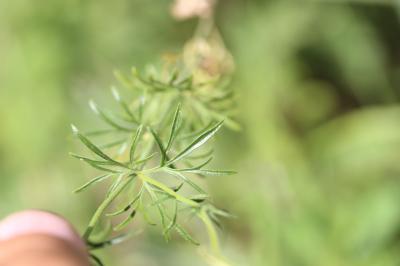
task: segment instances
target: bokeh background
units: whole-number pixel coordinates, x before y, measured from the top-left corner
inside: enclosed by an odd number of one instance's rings
[[[216,22],[237,65],[232,84],[238,95],[239,119],[243,126],[242,132],[226,130],[218,137],[217,149],[219,164],[239,171],[239,175],[208,179],[208,187],[217,203],[235,213],[239,218],[225,222],[225,231],[221,233],[225,254],[235,265],[274,266],[320,265],[328,266],[349,265],[394,266],[400,263],[400,2],[393,0],[363,0],[277,1],[222,0],[217,7]],[[71,193],[92,171],[69,157],[67,153],[77,147],[71,136],[69,126],[71,122],[84,126],[97,124],[87,107],[88,98],[108,100],[110,85],[114,84],[113,70],[145,65],[158,60],[167,52],[177,52],[192,35],[197,20],[177,21],[170,16],[170,0],[116,0],[112,1],[74,0],[9,1],[0,0],[0,216],[25,208],[43,208],[64,214],[82,231],[100,198],[94,190],[78,196]],[[100,253],[109,265],[149,266],[184,265],[207,265],[195,247],[180,240],[166,244],[156,230],[149,231],[124,244]]]

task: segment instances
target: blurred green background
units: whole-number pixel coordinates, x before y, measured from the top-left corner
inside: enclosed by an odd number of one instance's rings
[[[244,128],[242,132],[224,131],[218,141],[217,152],[221,165],[240,171],[238,175],[208,180],[209,188],[218,205],[225,207],[237,215],[237,219],[226,221],[222,236],[225,255],[236,265],[273,266],[325,265],[330,266],[353,265],[400,265],[400,92],[400,5],[398,1],[373,0],[267,1],[226,0],[219,3],[216,15],[217,24],[236,62],[233,85],[238,94],[239,118]],[[96,124],[87,107],[87,99],[97,97],[107,101],[110,86],[115,82],[111,71],[158,61],[165,52],[178,52],[192,34],[196,24],[195,19],[177,23],[169,14],[170,1],[160,0],[69,1],[46,0],[36,1],[20,0],[0,1],[0,215],[25,208],[42,208],[64,214],[82,231],[101,196],[93,192],[75,196],[70,192],[88,176],[90,170],[68,156],[68,152],[77,148],[68,128],[71,122],[84,126]],[[102,253],[109,265],[149,266],[166,265],[206,265],[194,247],[178,239],[167,245],[156,230],[148,230],[146,234]],[[203,230],[194,228],[196,234],[203,234]]]

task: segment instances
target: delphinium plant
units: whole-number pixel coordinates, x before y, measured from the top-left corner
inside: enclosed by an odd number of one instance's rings
[[[167,63],[161,68],[151,67],[140,73],[135,67],[129,74],[115,73],[120,85],[110,90],[120,109],[117,113],[103,110],[94,101],[90,101],[90,107],[108,128],[100,130],[81,132],[76,126],[72,126],[73,133],[86,147],[93,156],[83,156],[72,153],[70,154],[100,171],[101,174],[93,178],[74,191],[79,192],[101,182],[108,182],[109,186],[102,201],[93,215],[83,235],[90,250],[96,249],[119,243],[132,234],[133,230],[128,228],[139,215],[150,225],[161,225],[163,237],[168,241],[173,231],[192,244],[199,245],[198,241],[185,228],[184,221],[196,217],[203,223],[206,229],[214,255],[220,256],[220,248],[217,227],[221,226],[220,218],[231,216],[228,212],[216,206],[206,191],[195,180],[209,176],[234,175],[233,171],[211,169],[207,166],[213,159],[212,137],[225,125],[236,130],[239,126],[231,117],[235,102],[233,93],[229,86],[229,76],[222,73],[204,75],[204,69],[197,64],[194,68],[185,61],[185,51],[173,64]],[[100,221],[108,221],[101,234],[110,238],[100,240],[92,234],[102,227]],[[199,41],[208,43],[208,36],[195,37],[194,42]],[[186,47],[186,55],[193,52],[193,44]],[[101,265],[101,260],[92,254],[93,260]],[[112,237],[112,231],[122,231],[116,236]],[[209,23],[208,19],[201,23]]]

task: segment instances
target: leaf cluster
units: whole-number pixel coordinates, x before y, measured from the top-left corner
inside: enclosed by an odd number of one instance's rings
[[[104,199],[94,214],[84,234],[85,239],[91,248],[99,248],[118,243],[127,237],[125,233],[109,240],[94,243],[91,239],[91,235],[101,219],[105,217],[119,222],[110,227],[115,231],[125,230],[139,215],[150,225],[160,224],[165,239],[169,240],[173,231],[189,242],[198,245],[198,241],[183,227],[183,218],[197,217],[205,224],[213,248],[218,249],[218,238],[214,227],[221,225],[220,217],[230,217],[229,213],[216,207],[206,192],[194,179],[210,176],[232,175],[234,171],[216,170],[208,167],[213,158],[213,151],[210,147],[210,141],[225,123],[235,129],[238,125],[226,115],[233,99],[233,94],[226,91],[225,87],[219,87],[220,81],[215,81],[208,84],[196,84],[190,76],[185,76],[174,70],[166,79],[157,78],[151,75],[141,75],[134,69],[130,78],[117,73],[118,78],[132,96],[132,100],[125,100],[116,88],[112,88],[112,93],[120,108],[120,113],[111,113],[99,108],[95,101],[90,101],[90,107],[101,120],[108,126],[104,129],[85,133],[72,126],[73,133],[90,152],[91,156],[71,155],[100,171],[101,175],[95,176],[74,191],[81,192],[96,184],[108,182],[109,187]],[[97,143],[106,136],[111,140],[101,144]]]
[[[166,69],[158,70],[154,67],[150,67],[142,73],[133,67],[128,75],[120,72],[114,72],[117,78],[123,86],[136,92],[142,96],[141,101],[149,101],[149,106],[158,106],[158,110],[163,109],[165,115],[168,107],[175,106],[181,101],[184,115],[188,117],[187,121],[194,128],[200,129],[205,126],[211,121],[219,121],[224,120],[224,124],[228,127],[234,130],[240,129],[239,124],[231,118],[236,113],[236,103],[234,91],[229,87],[230,79],[224,76],[216,77],[206,81],[197,81],[195,77],[188,73],[186,69],[175,66],[172,70]],[[154,116],[151,115],[152,112],[147,111],[147,120],[154,120]],[[160,106],[160,99],[164,103]],[[156,112],[156,115],[162,114]]]

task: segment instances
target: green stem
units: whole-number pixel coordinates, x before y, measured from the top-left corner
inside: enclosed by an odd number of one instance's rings
[[[138,175],[143,181],[153,185],[157,187],[167,193],[173,197],[177,200],[190,206],[195,207],[200,207],[200,205],[196,202],[185,197],[177,193],[173,190],[168,187],[162,183],[157,181],[152,178],[147,176],[140,173],[138,173]]]
[[[105,210],[111,203],[120,193],[129,183],[133,180],[134,176],[129,176],[124,180],[123,180],[121,184],[114,190],[110,193],[108,197],[104,199],[104,200],[97,209],[91,219],[83,236],[84,239],[88,240],[94,228],[100,219],[101,216]]]
[[[198,217],[202,220],[206,227],[208,234],[210,242],[211,248],[215,254],[215,255],[220,256],[221,254],[219,240],[219,238],[216,230],[205,209],[203,209],[198,215]]]

